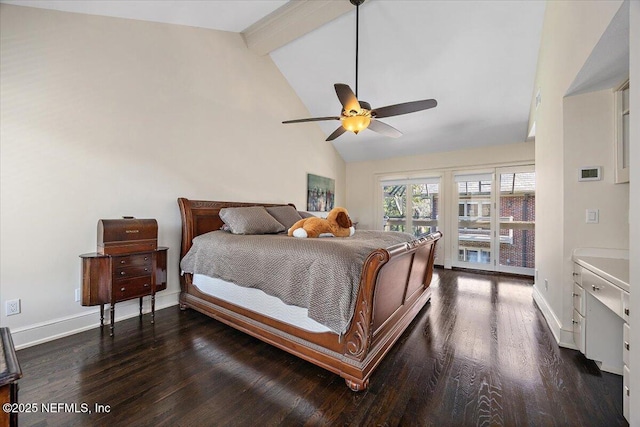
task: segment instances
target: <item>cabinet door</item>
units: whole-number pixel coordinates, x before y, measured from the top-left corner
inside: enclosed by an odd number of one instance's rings
[[[155,292],[157,292],[166,289],[167,285],[167,249],[159,249],[155,254]]]
[[[590,293],[586,292],[586,338],[585,336],[586,357],[601,363],[600,369],[604,371],[621,375],[623,364],[622,362],[623,322],[622,318],[612,311]]]
[[[82,262],[82,300],[81,302],[83,306],[91,306],[108,303],[110,302],[111,272],[111,258],[107,256],[97,256],[91,256],[83,257]]]

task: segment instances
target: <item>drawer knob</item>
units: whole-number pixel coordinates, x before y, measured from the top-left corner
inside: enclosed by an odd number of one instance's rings
[[[127,289],[124,287],[123,287],[121,288],[121,292],[123,292]]]
[[[579,276],[579,273],[575,272],[572,273],[574,277]]]
[[[150,270],[149,269],[145,267],[144,271],[146,272]]]
[[[625,340],[624,345],[624,347],[628,352],[630,348],[629,342],[626,342]]]
[[[151,285],[147,283],[146,284],[145,282],[144,287],[148,287]]]
[[[592,285],[593,292],[594,291],[599,291],[600,289],[601,288],[595,285]]]
[[[572,324],[579,324],[580,322],[573,319],[572,320]]]
[[[125,264],[125,260],[121,260],[120,263],[121,264]]]
[[[630,390],[628,386],[623,387],[625,388],[626,395],[629,396],[630,396]]]
[[[146,261],[150,258],[146,256],[144,258],[145,262]]]
[[[126,275],[126,272],[122,271],[120,273],[121,277],[122,276]]]
[[[578,297],[580,295],[577,293],[572,293],[573,298],[574,297]]]
[[[625,308],[624,310],[624,314],[628,316],[629,314],[629,308]]]

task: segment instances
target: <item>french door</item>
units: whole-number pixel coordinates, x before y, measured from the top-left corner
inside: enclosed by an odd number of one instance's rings
[[[440,178],[427,178],[400,180],[391,180],[381,181],[383,196],[383,231],[402,231],[418,236],[422,234],[438,231],[439,210]]]
[[[473,173],[454,173],[455,198],[458,211],[454,211],[455,218],[450,218],[458,225],[452,228],[454,232],[452,265],[458,267],[532,275],[534,271],[535,221],[535,172],[533,166],[516,167],[492,169]]]

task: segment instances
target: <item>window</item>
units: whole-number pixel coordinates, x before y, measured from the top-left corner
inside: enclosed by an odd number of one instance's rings
[[[437,231],[438,227],[439,195],[440,178],[418,178],[420,179],[386,180],[381,181],[383,196],[383,231],[400,231],[410,233],[416,236]]]
[[[492,169],[475,173],[454,173],[454,180],[458,193],[457,230],[454,230],[454,241],[452,265],[458,267],[470,267],[476,269],[502,271],[520,274],[533,274],[535,261],[535,172],[533,167],[525,165]]]

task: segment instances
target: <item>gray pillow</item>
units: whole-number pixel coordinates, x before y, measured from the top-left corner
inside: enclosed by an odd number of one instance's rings
[[[313,217],[316,216],[311,213],[304,211],[298,211],[298,213],[303,219],[306,218]]]
[[[222,208],[219,213],[221,219],[230,227],[230,231],[234,234],[264,234],[277,233],[285,231],[285,227],[269,214],[263,206],[251,206],[253,207]]]
[[[294,207],[290,206],[275,206],[273,207],[267,207],[266,210],[280,223],[287,229],[291,228],[296,222],[302,219],[298,212]]]

